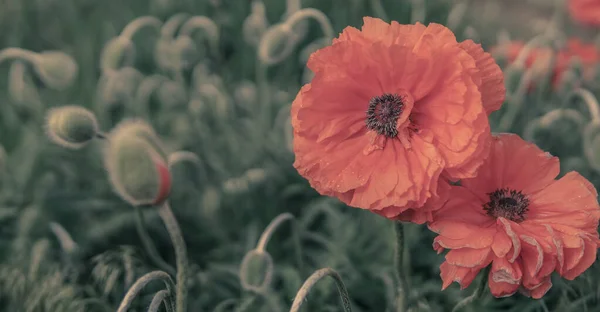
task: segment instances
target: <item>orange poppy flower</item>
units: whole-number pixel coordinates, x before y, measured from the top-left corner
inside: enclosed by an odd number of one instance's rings
[[[597,64],[600,60],[600,52],[594,44],[586,43],[577,38],[571,38],[561,50],[554,52],[549,48],[536,48],[532,49],[525,60],[525,68],[531,68],[538,65],[539,73],[546,70],[551,64],[552,55],[556,53],[556,57],[554,65],[552,69],[552,76],[551,81],[553,86],[557,88],[561,80],[563,74],[568,68],[573,58],[578,58],[584,66],[584,78],[589,78],[592,73],[592,65]],[[493,47],[490,52],[493,54],[504,54],[509,62],[514,62],[525,45],[523,41],[515,41],[506,45]],[[533,84],[531,89],[533,91]]]
[[[600,1],[596,0],[569,0],[568,7],[571,17],[575,20],[582,24],[593,26],[600,26]]]
[[[396,22],[388,24],[379,19],[365,17],[362,31],[348,26],[331,45],[317,51],[310,56],[307,66],[315,73],[313,80],[302,88],[293,103],[291,111],[294,136],[295,167],[320,194],[337,197],[348,205],[371,210],[390,218],[400,218],[422,223],[428,218],[406,210],[429,210],[424,205],[439,196],[438,183],[440,175],[451,180],[474,176],[489,151],[490,133],[487,114],[498,109],[504,100],[505,92],[502,72],[489,53],[470,40],[458,43],[450,29],[438,24],[401,25]]]
[[[600,242],[597,230],[600,214],[596,191],[592,184],[578,173],[570,172],[560,179],[554,180],[559,173],[559,160],[513,134],[501,134],[493,137],[490,156],[481,168],[477,177],[461,180],[461,186],[452,186],[448,202],[434,213],[433,221],[428,228],[439,234],[434,240],[433,246],[439,253],[448,248],[446,260],[441,266],[441,276],[444,290],[455,280],[463,289],[468,287],[481,269],[491,265],[488,282],[492,294],[497,297],[510,296],[518,290],[535,298],[541,298],[551,287],[550,274],[555,271],[566,279],[572,280],[586,270],[595,261],[597,249]]]

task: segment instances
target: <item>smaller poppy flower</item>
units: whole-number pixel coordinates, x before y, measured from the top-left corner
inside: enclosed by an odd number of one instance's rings
[[[567,279],[571,280],[583,273],[595,260],[599,241],[598,228],[600,208],[594,186],[580,174],[572,172],[555,181],[560,170],[558,158],[544,152],[534,145],[513,134],[494,135],[490,156],[481,168],[477,177],[461,180],[461,186],[451,186],[449,199],[442,208],[434,212],[429,228],[439,234],[434,240],[433,246],[439,253],[448,248],[444,263],[440,266],[444,289],[454,281],[458,282],[463,289],[469,286],[481,269],[491,265],[488,282],[492,294],[497,297],[510,296],[518,290],[534,298],[541,298],[552,286],[550,275],[554,272]]]
[[[104,155],[104,160],[111,184],[118,195],[129,203],[135,206],[157,205],[162,203],[169,197],[172,181],[167,160],[167,156],[160,141],[151,127],[143,121],[135,120],[125,120],[109,133]]]
[[[600,26],[600,1],[596,0],[568,0],[568,9],[570,14],[573,19],[582,24],[590,26]]]

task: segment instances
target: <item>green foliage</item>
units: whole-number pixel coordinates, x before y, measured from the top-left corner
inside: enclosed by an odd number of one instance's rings
[[[75,103],[96,113],[101,130],[108,132],[121,120],[132,117],[144,118],[157,130],[170,152],[184,151],[172,168],[173,184],[170,201],[184,235],[191,267],[188,271],[188,311],[288,311],[303,282],[317,269],[331,267],[339,273],[348,290],[353,311],[393,311],[395,296],[393,265],[393,229],[388,221],[366,211],[346,207],[335,199],[320,197],[293,168],[289,107],[301,85],[312,78],[305,66],[308,55],[323,45],[324,25],[308,18],[292,26],[293,36],[280,36],[268,49],[270,56],[285,55],[281,60],[265,63],[258,59],[262,35],[285,22],[286,1],[196,0],[68,1],[11,0],[3,2],[0,14],[0,46],[22,48],[47,58],[25,59],[0,66],[0,208],[0,312],[76,312],[115,311],[129,287],[142,275],[159,269],[136,232],[137,213],[113,192],[102,159],[103,140],[94,141],[77,151],[63,149],[51,143],[44,134],[44,113],[52,108]],[[583,80],[580,65],[574,64],[556,90],[551,88],[547,72],[533,91],[527,92],[527,70],[505,65],[509,94],[503,108],[491,116],[493,130],[515,132],[561,158],[562,171],[577,170],[600,187],[597,127],[584,100],[572,95],[573,86],[580,86],[600,96],[599,69],[591,79]],[[400,1],[384,0],[303,0],[301,8],[314,8],[325,14],[335,34],[347,26],[360,27],[363,16],[377,16],[407,24],[416,21],[445,23],[453,5],[447,0]],[[448,311],[473,290],[460,291],[456,285],[440,292],[439,265],[443,259],[430,248],[433,235],[424,226],[408,225],[407,268],[416,311]],[[475,311],[596,311],[600,301],[600,267],[596,264],[574,282],[555,279],[554,286],[542,301],[517,295],[502,299],[486,298]],[[287,211],[296,217],[296,224],[284,223],[271,238],[267,254],[273,265],[269,288],[258,291],[242,286],[239,269],[246,254],[254,249],[262,232],[275,217]],[[476,36],[487,48],[496,41],[496,20],[481,28],[477,14],[462,4],[449,19],[459,39]],[[146,209],[143,214],[145,226],[160,258],[175,267],[174,249],[156,210]],[[303,311],[342,311],[334,281],[325,279],[314,286],[303,306]],[[146,311],[160,285],[151,283],[134,302],[131,311]],[[151,15],[137,31],[122,32],[130,21]],[[252,263],[252,278],[260,282],[265,263]],[[294,234],[300,238],[302,269],[298,264]]]

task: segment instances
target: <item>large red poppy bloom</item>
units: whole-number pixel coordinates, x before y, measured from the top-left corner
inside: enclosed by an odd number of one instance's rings
[[[374,18],[365,18],[362,30],[348,26],[331,45],[312,54],[307,65],[315,74],[312,82],[302,87],[292,105],[292,122],[294,134],[295,167],[320,194],[335,196],[348,205],[370,210],[390,218],[397,218],[422,223],[429,218],[430,209],[443,193],[438,186],[441,176],[452,180],[474,176],[489,151],[490,132],[487,115],[501,106],[505,95],[502,72],[489,54],[471,40],[458,43],[450,29],[438,24],[401,25],[396,22],[389,24]],[[441,189],[449,187],[443,183]]]
[[[519,290],[535,298],[541,298],[551,287],[550,274],[555,271],[566,279],[572,280],[586,270],[595,261],[599,240],[597,229],[600,213],[596,190],[590,182],[576,172],[571,172],[556,181],[559,170],[559,160],[513,134],[502,134],[494,137],[490,156],[481,168],[477,177],[461,180],[461,186],[452,186],[448,202],[434,213],[434,220],[428,227],[440,235],[435,238],[433,246],[439,252],[449,249],[440,271],[444,289],[456,280],[464,289],[471,283],[481,269],[491,265],[488,282],[492,294],[497,297],[509,296]]]
[[[593,26],[600,26],[600,0],[569,0],[568,5],[569,12],[572,18],[582,24]]]

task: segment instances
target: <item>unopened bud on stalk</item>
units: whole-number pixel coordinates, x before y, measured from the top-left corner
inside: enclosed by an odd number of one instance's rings
[[[133,206],[155,205],[160,204],[166,200],[170,193],[172,180],[167,161],[167,157],[161,142],[152,128],[146,122],[139,120],[125,120],[110,132],[104,155],[104,160],[111,184],[118,195]]]
[[[65,89],[71,85],[77,75],[78,69],[78,65],[72,57],[60,51],[46,51],[38,53],[19,48],[7,48],[0,51],[0,62],[9,59],[18,59],[25,60],[33,66],[34,70],[44,84],[50,88],[60,90]]]
[[[34,69],[44,84],[53,89],[62,90],[70,86],[76,78],[78,71],[78,65],[72,57],[62,52],[54,51],[46,51],[48,52],[43,52],[38,55],[34,64]]]
[[[119,36],[110,40],[104,47],[100,57],[100,66],[102,71],[113,70],[126,66],[131,66],[134,62],[136,53],[134,44],[129,37]]]
[[[64,147],[74,149],[78,149],[82,147],[98,135],[99,128],[97,120],[94,114],[85,108],[78,106],[71,105],[51,109],[48,111],[45,126],[48,137],[55,143]]]

